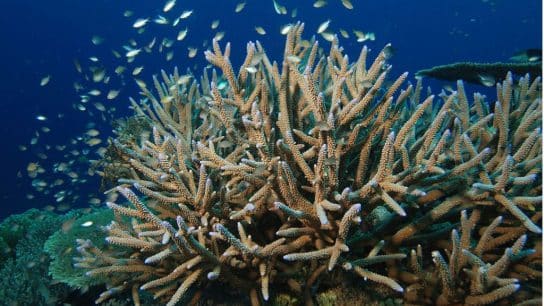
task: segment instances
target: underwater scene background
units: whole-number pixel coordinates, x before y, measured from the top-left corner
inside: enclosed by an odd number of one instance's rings
[[[541,304],[541,111],[542,2],[497,0],[419,1],[388,0],[246,1],[64,1],[4,0],[1,6],[0,30],[2,63],[0,114],[3,164],[0,181],[0,305],[90,305],[96,302],[113,305],[217,305],[353,305],[426,305]],[[472,65],[439,67],[440,72],[422,72],[433,67],[468,62]]]

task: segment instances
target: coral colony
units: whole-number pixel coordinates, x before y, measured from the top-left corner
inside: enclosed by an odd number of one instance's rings
[[[101,249],[88,240],[80,239],[75,266],[108,287],[96,300],[100,303],[121,294],[129,294],[137,306],[146,294],[166,305],[206,303],[212,287],[242,298],[237,303],[261,305],[291,298],[292,304],[325,304],[322,293],[335,288],[357,292],[362,300],[353,303],[376,304],[389,298],[403,305],[432,305],[539,304],[541,277],[541,80],[525,76],[515,83],[511,74],[496,86],[497,97],[494,103],[478,93],[468,97],[460,80],[455,92],[424,96],[421,82],[406,85],[407,73],[389,81],[390,66],[386,63],[389,45],[370,63],[367,48],[363,48],[356,62],[350,62],[335,38],[328,53],[320,48],[316,40],[302,40],[303,24],[293,25],[288,32],[282,63],[269,59],[260,43],[248,43],[246,59],[236,73],[229,60],[230,44],[222,49],[215,39],[212,51],[206,51],[206,59],[221,72],[205,70],[199,82],[192,75],[166,74],[154,78],[154,90],[140,82],[142,101],[131,100],[135,115],[147,128],[128,136],[119,133],[108,150],[116,153],[117,186],[109,191],[123,196],[108,203],[116,218],[105,228],[107,245]],[[338,295],[329,305],[342,304]]]

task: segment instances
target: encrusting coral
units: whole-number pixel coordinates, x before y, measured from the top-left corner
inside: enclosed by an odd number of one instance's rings
[[[162,82],[154,78],[155,92],[141,85],[144,100],[131,102],[136,115],[147,119],[152,129],[141,134],[139,139],[114,139],[113,144],[132,175],[122,178],[114,190],[131,204],[107,203],[117,217],[107,228],[107,241],[131,251],[106,254],[87,241],[81,241],[76,266],[86,269],[88,277],[109,277],[108,288],[96,301],[104,301],[122,291],[131,293],[136,306],[143,290],[165,304],[194,303],[207,296],[206,289],[218,282],[246,297],[255,306],[282,294],[300,295],[307,305],[314,303],[312,296],[323,289],[347,285],[404,298],[405,304],[492,304],[506,297],[515,302],[540,296],[541,226],[541,78],[532,81],[525,75],[516,87],[510,74],[497,88],[497,102],[490,105],[477,93],[470,103],[461,81],[451,94],[430,95],[421,101],[421,82],[398,92],[407,77],[407,72],[389,84],[386,80],[391,68],[386,62],[388,45],[368,67],[366,46],[355,63],[351,63],[335,39],[327,55],[312,41],[301,39],[304,24],[295,24],[288,33],[282,63],[271,62],[260,43],[247,43],[247,55],[237,74],[229,61],[230,44],[223,51],[214,39],[212,51],[206,51],[206,60],[222,70],[222,75],[204,73],[200,83],[186,75],[162,73]]]

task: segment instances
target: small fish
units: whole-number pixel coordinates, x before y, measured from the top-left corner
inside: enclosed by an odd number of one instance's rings
[[[188,57],[190,58],[194,58],[196,56],[198,49],[199,48],[189,47],[188,48]]]
[[[134,68],[134,70],[132,71],[132,75],[135,76],[141,73],[142,70],[143,72],[144,67],[142,66],[141,66]]]
[[[455,92],[455,91],[451,85],[447,84],[448,85],[443,86],[444,90],[448,92],[450,94],[454,92]]]
[[[373,41],[375,40],[375,34],[372,32],[365,33],[361,31],[355,30],[353,30],[353,31],[357,38],[357,42],[363,42],[368,40]]]
[[[180,76],[176,83],[179,85],[187,84],[190,80],[192,77],[192,75],[188,74]]]
[[[179,18],[180,19],[185,19],[192,15],[193,11],[194,10],[187,10],[183,11]]]
[[[48,184],[44,180],[36,179],[32,181],[32,183],[33,187],[37,187],[37,188],[41,187],[42,188],[47,186]]]
[[[57,170],[61,172],[63,172],[67,170],[68,168],[68,164],[63,162],[59,164],[58,165],[56,170]]]
[[[73,86],[76,92],[78,92],[82,90],[83,88],[83,87],[80,83],[76,82],[75,83],[74,81]]]
[[[292,24],[286,24],[281,27],[280,32],[282,35],[286,35],[288,33],[292,26]]]
[[[164,25],[168,24],[168,20],[163,16],[159,15],[152,21],[155,22],[157,24]]]
[[[510,59],[511,61],[522,62],[541,62],[542,60],[542,49],[527,49],[522,51],[515,54]]]
[[[172,26],[175,27],[179,24],[179,22],[182,20],[178,18],[177,18],[173,21]]]
[[[76,70],[78,73],[82,73],[82,68],[78,60],[76,59],[74,59],[74,65],[76,69]]]
[[[147,46],[148,49],[152,49],[156,42],[156,38],[155,36],[152,40]]]
[[[52,76],[48,75],[44,77],[40,80],[40,86],[42,86],[42,87],[46,85],[50,82],[51,77]]]
[[[266,32],[263,27],[259,26],[256,26],[255,29],[256,32],[261,35],[265,35],[266,33]]]
[[[319,8],[323,7],[327,5],[327,1],[323,0],[317,0],[317,1],[313,3],[313,7],[315,8]]]
[[[95,108],[98,110],[104,112],[102,111],[106,111],[106,110],[105,106],[101,103],[99,102],[95,102],[97,103],[94,103]]]
[[[479,78],[481,84],[487,87],[492,87],[494,86],[496,81],[493,75],[487,74],[478,74],[478,78]]]
[[[101,91],[97,89],[92,89],[94,90],[91,90],[87,93],[90,95],[95,96],[99,96],[101,93]]]
[[[161,98],[161,102],[162,104],[171,103],[173,101],[174,97],[170,96],[163,96],[165,97]]]
[[[177,40],[180,41],[181,41],[186,37],[188,32],[188,28],[186,28],[180,31],[179,32],[177,36]]]
[[[147,86],[145,82],[139,79],[135,79],[135,81],[140,88],[147,88]]]
[[[315,127],[319,129],[321,131],[330,131],[331,129],[327,122],[323,121],[318,121],[320,122],[316,122]]]
[[[123,16],[126,17],[131,17],[133,15],[133,11],[127,10],[125,12],[124,10]]]
[[[93,225],[93,221],[87,221],[83,223],[80,225],[83,227],[89,227]],[[90,204],[94,204],[96,202],[95,199],[97,198],[94,198],[89,201]],[[100,203],[100,200],[96,199],[98,200],[98,203]]]
[[[103,38],[97,35],[93,35],[92,39],[91,39],[93,44],[95,45],[99,45],[103,42]]]
[[[317,30],[317,33],[320,34],[324,32],[328,27],[331,21],[330,19],[320,24]]]
[[[36,172],[38,170],[39,166],[39,164],[37,163],[32,162],[27,165],[27,172]]]
[[[143,27],[148,23],[149,19],[150,18],[139,18],[134,22],[133,27],[134,28],[138,29]]]
[[[253,74],[257,72],[257,69],[255,67],[251,66],[250,67],[246,67],[245,69],[248,73]]]
[[[100,82],[104,79],[106,71],[102,68],[97,68],[95,69],[91,69],[93,70],[92,73],[93,73],[92,78],[94,82]]]
[[[299,57],[292,55],[288,55],[286,59],[290,62],[296,64],[300,63],[301,59]]]
[[[362,80],[361,87],[364,88],[370,88],[374,86],[372,85],[374,85],[372,81],[368,80],[364,80],[363,82]]]
[[[174,44],[174,40],[169,40],[171,39],[164,38],[162,42],[162,45],[167,48],[169,48]]]
[[[342,36],[343,37],[347,39],[348,37],[349,39],[349,34],[346,30],[342,29],[339,30],[339,31]]]
[[[99,135],[101,133],[97,130],[95,129],[91,129],[87,131],[86,134],[87,135],[91,137],[95,137]]]
[[[222,90],[226,88],[227,86],[227,82],[225,81],[220,81],[219,83],[218,81],[217,88],[220,90]]]
[[[99,156],[104,157],[108,150],[106,149],[108,148],[102,147],[98,149],[97,150],[96,152]]]
[[[235,8],[235,13],[239,13],[240,12],[245,8],[246,2],[241,2],[237,4]]]
[[[331,42],[335,39],[336,35],[334,33],[326,31],[327,32],[322,32],[321,35],[324,39],[330,42]]]
[[[165,4],[163,8],[163,12],[165,12],[165,13],[169,11],[175,6],[176,2],[176,0],[168,0]]]
[[[341,1],[343,5],[343,6],[350,10],[354,9],[353,8],[353,3],[352,5],[351,0],[343,0]]]
[[[386,60],[391,58],[394,54],[395,51],[391,45],[392,44],[387,44],[382,51],[384,54]]]
[[[40,121],[44,121],[48,119],[46,117],[42,115],[38,115],[37,117],[36,115],[36,119]]]
[[[66,233],[70,231],[73,226],[74,223],[76,219],[75,217],[72,218],[64,222],[61,227],[63,232]]]
[[[92,138],[88,140],[87,139],[86,144],[88,144],[90,146],[94,146],[99,144],[103,141],[99,138]]]
[[[166,58],[165,56],[166,61],[168,61],[172,60],[174,55],[174,51],[170,51],[166,53]]]
[[[126,67],[122,66],[117,66],[114,71],[115,71],[116,74],[119,75],[123,73],[126,69]]]
[[[51,212],[54,211],[55,207],[51,205],[48,205],[44,207],[44,210]]]
[[[362,31],[358,30],[353,30],[353,32],[357,38],[357,39],[364,38],[365,34]]]
[[[134,49],[130,50],[125,54],[127,58],[132,58],[138,55],[141,51],[141,49]]]
[[[376,40],[375,39],[375,33],[373,32],[368,32],[365,36],[366,39],[372,41]]]
[[[277,14],[281,15],[282,13],[285,9],[286,8],[282,6],[275,0],[273,0],[273,3],[275,11]]]
[[[219,20],[216,20],[212,21],[211,25],[211,29],[216,29],[219,25],[220,21]]]
[[[220,41],[224,37],[225,33],[226,32],[222,31],[217,33],[216,34],[214,37],[214,38],[216,41]]]

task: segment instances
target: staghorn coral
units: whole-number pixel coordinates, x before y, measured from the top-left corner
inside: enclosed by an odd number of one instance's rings
[[[288,32],[282,64],[270,61],[260,43],[248,43],[246,57],[237,74],[229,61],[230,44],[223,51],[215,40],[212,51],[205,52],[208,61],[222,70],[222,75],[204,73],[200,83],[186,75],[162,73],[162,82],[154,78],[155,92],[142,85],[143,102],[131,101],[137,116],[146,118],[152,128],[135,139],[114,139],[122,163],[132,175],[120,179],[113,191],[128,199],[129,205],[108,202],[117,217],[107,228],[107,242],[128,248],[126,253],[105,253],[89,242],[80,244],[77,265],[86,269],[88,277],[107,277],[109,289],[96,300],[101,303],[121,291],[132,293],[134,304],[139,305],[141,291],[150,292],[157,301],[168,305],[193,303],[210,297],[206,290],[223,284],[255,306],[282,294],[299,295],[310,305],[316,292],[339,286],[362,287],[365,292],[402,297],[409,303],[430,304],[453,301],[491,303],[510,295],[518,300],[539,295],[533,283],[541,281],[535,267],[540,265],[541,251],[534,241],[540,236],[541,192],[541,115],[540,77],[531,82],[528,75],[515,87],[511,74],[497,88],[498,101],[491,108],[478,93],[470,103],[460,81],[455,92],[421,99],[421,82],[397,93],[407,77],[406,72],[386,86],[391,67],[386,63],[386,49],[367,67],[367,48],[363,48],[357,62],[351,63],[335,39],[327,55],[315,41],[302,41],[303,24],[294,25]],[[481,211],[480,224],[488,225],[474,250],[471,231],[484,229],[474,221],[468,226],[462,217],[461,237],[454,233],[448,242],[448,235],[457,225],[459,211]],[[482,283],[492,270],[498,275],[517,273],[516,280],[492,279],[493,284]],[[508,231],[490,221],[500,216]],[[437,250],[448,249],[449,265]],[[442,281],[441,292],[427,285]],[[472,283],[459,282],[460,275],[472,278]],[[504,272],[511,265],[519,265],[517,272]],[[430,253],[437,264],[423,260]],[[517,241],[508,249],[500,249],[511,241]],[[527,270],[537,273],[523,280]],[[405,258],[419,244],[415,255]]]
[[[494,219],[489,226],[480,228],[479,240],[475,241],[472,236],[482,212],[474,210],[471,216],[467,217],[467,212],[463,210],[460,218],[461,230],[460,234],[455,229],[451,231],[451,242],[445,250],[448,256],[447,263],[439,250],[432,251],[432,259],[436,267],[436,272],[423,266],[423,262],[421,244],[411,251],[411,271],[403,276],[412,284],[407,287],[406,302],[422,304],[433,296],[438,296],[433,304],[442,305],[462,304],[471,305],[485,305],[495,303],[499,300],[517,291],[520,287],[519,281],[541,277],[539,268],[534,269],[531,256],[541,258],[535,249],[523,249],[527,242],[527,234],[521,235],[520,228],[500,227],[503,217],[499,216]],[[513,269],[508,269],[515,263],[524,268],[525,276],[520,275]],[[529,286],[523,290],[533,296],[538,296],[539,293]],[[514,239],[515,241],[510,248],[497,248]],[[500,236],[492,237],[497,232],[504,233]],[[493,263],[487,262],[494,259]],[[438,281],[440,285],[436,286]]]

